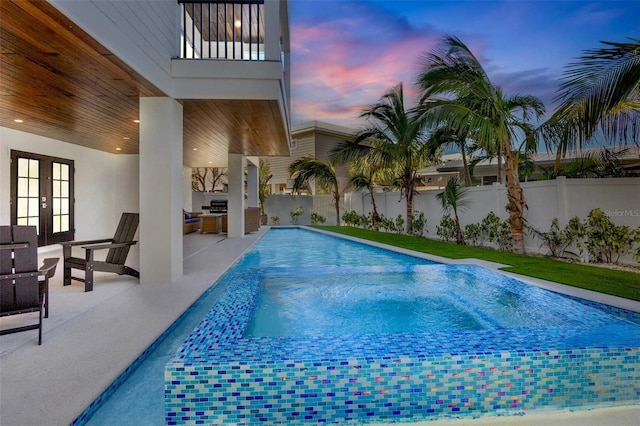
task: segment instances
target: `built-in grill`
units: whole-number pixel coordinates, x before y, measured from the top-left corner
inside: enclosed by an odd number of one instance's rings
[[[222,213],[226,214],[227,212],[227,200],[211,200],[210,205],[210,213]]]

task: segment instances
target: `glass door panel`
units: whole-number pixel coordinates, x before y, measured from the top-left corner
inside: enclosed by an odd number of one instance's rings
[[[35,159],[18,158],[17,177],[17,218],[16,225],[33,225],[39,228],[40,222],[40,209],[39,204],[40,194],[39,175],[40,161]]]
[[[11,202],[11,216],[12,224],[37,226],[38,231],[39,245],[46,245],[73,240],[74,235],[73,202],[73,161],[35,154],[11,150],[12,161]]]

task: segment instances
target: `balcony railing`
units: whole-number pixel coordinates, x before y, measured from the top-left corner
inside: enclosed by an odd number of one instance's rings
[[[180,59],[216,59],[239,60],[264,60],[264,0],[254,0],[222,2],[217,2],[194,0],[189,1],[177,0],[181,7],[181,18],[182,25]]]

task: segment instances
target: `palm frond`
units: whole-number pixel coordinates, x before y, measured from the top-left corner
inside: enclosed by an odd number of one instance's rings
[[[596,134],[600,133],[622,144],[635,141],[640,137],[640,40],[629,38],[629,43],[601,42],[605,47],[587,50],[578,60],[567,65],[555,100],[560,104],[553,115],[544,126],[542,134],[551,137],[551,142],[564,152],[569,148],[580,147]],[[560,126],[572,127],[561,131]]]
[[[329,191],[336,191],[338,186],[335,169],[331,163],[327,163],[310,156],[306,156],[297,160],[290,164],[289,169],[290,176],[294,179],[293,186],[293,191],[298,192],[303,186],[307,182],[311,180],[315,181],[322,189]]]

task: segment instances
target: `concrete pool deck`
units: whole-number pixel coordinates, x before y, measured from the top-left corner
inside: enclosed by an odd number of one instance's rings
[[[244,253],[269,228],[263,227],[259,232],[240,239],[228,239],[215,235],[187,234],[184,239],[184,276],[174,283],[157,283],[141,285],[127,277],[104,275],[97,277],[93,293],[84,293],[82,283],[75,282],[69,287],[62,287],[62,263],[51,283],[51,317],[45,320],[42,346],[37,345],[37,332],[33,331],[0,336],[0,425],[65,425],[70,423],[118,377],[158,336]],[[640,405],[636,406],[553,413],[530,414],[520,417],[490,417],[473,420],[443,420],[442,424],[516,424],[557,424],[561,425],[588,424],[584,419],[595,420],[593,424],[636,425],[640,416]],[[19,320],[19,318],[3,318],[0,324],[4,327]],[[40,257],[61,256],[59,250],[43,252]],[[640,311],[640,303],[632,302],[628,309]],[[609,296],[597,295],[602,303],[611,303]],[[553,283],[539,283],[559,291]],[[623,298],[616,302],[628,304]],[[430,420],[429,424],[439,424]]]

